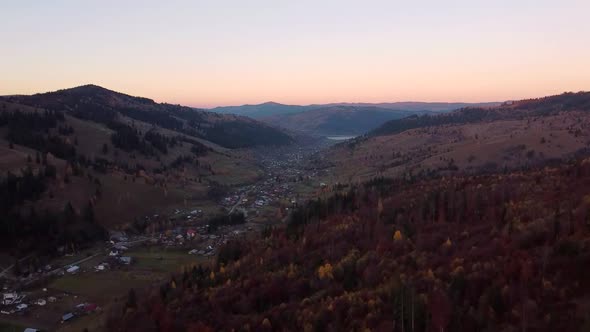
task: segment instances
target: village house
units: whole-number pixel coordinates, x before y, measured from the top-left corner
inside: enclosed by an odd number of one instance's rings
[[[187,239],[194,239],[196,237],[197,233],[194,229],[189,229],[186,231],[186,235]]]
[[[66,272],[71,274],[75,274],[79,272],[80,271],[80,267],[75,265],[73,266],[71,266],[66,269]]]
[[[71,320],[75,317],[73,313],[67,313],[62,316],[62,323],[67,322]]]
[[[122,256],[118,258],[121,263],[125,265],[130,265],[132,262],[132,257],[126,256]]]

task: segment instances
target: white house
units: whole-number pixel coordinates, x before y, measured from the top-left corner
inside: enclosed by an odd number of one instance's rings
[[[17,293],[4,293],[3,295],[3,299],[2,303],[5,305],[9,305],[14,303],[17,299],[18,297]]]

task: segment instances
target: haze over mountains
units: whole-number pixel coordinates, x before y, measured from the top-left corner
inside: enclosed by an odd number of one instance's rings
[[[362,134],[376,128],[389,120],[398,119],[412,115],[416,115],[447,112],[464,107],[487,107],[500,105],[496,102],[484,103],[455,103],[433,102],[404,102],[382,103],[338,103],[307,105],[286,105],[273,102],[263,103],[264,104],[221,107],[210,109],[212,111],[224,114],[237,114],[251,117],[278,127],[309,134],[325,136],[336,135],[353,136]]]

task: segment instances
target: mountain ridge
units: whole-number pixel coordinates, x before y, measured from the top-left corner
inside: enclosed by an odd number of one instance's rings
[[[303,105],[291,104],[285,104],[272,101],[262,103],[226,106],[220,106],[208,109],[211,111],[224,114],[238,114],[251,116],[255,118],[273,115],[302,112],[315,109],[335,106],[378,107],[395,111],[403,110],[420,111],[431,111],[442,112],[470,106],[479,106],[483,107],[500,105],[502,102],[476,102],[472,103],[464,102],[424,102],[414,101],[369,103],[363,102],[340,102],[320,104],[307,104]]]

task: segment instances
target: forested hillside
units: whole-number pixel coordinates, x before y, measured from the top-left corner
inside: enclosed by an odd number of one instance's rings
[[[221,251],[214,269],[196,267],[173,277],[158,289],[143,292],[137,304],[122,303],[112,314],[110,329],[122,331],[216,331],[220,330],[313,331],[573,331],[590,323],[585,307],[590,285],[586,277],[590,256],[586,253],[590,240],[590,160],[586,159],[551,168],[477,176],[459,176],[448,178],[377,179],[360,186],[336,188],[324,198],[301,207],[295,212],[286,228],[268,229],[258,239],[229,243]]]

